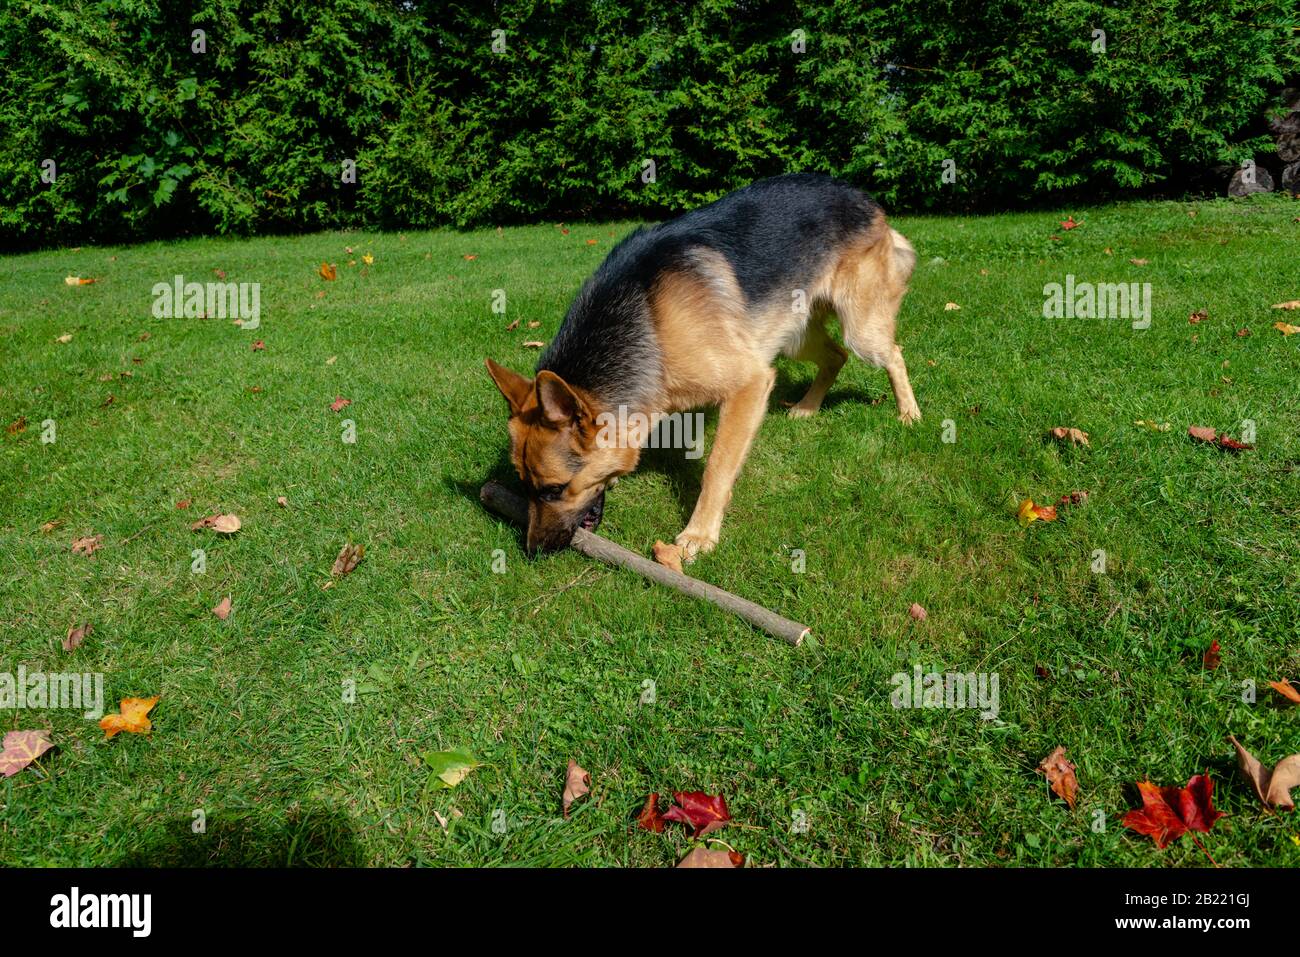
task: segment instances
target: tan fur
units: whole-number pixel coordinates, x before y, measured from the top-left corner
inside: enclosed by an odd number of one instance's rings
[[[651,292],[651,303],[665,368],[660,407],[668,412],[717,403],[720,409],[718,426],[697,505],[684,531],[675,539],[688,559],[715,547],[732,487],[760,426],[775,377],[772,362],[779,353],[816,364],[819,369],[805,396],[788,411],[796,419],[816,413],[848,356],[827,333],[825,324],[832,315],[838,316],[846,344],[860,358],[886,369],[897,401],[900,420],[908,424],[920,418],[900,350],[894,342],[895,321],[915,260],[913,247],[880,216],[866,234],[848,245],[801,294],[806,311],[795,309],[796,291],[755,313],[746,312],[738,286],[725,259],[713,252],[697,262],[708,277],[702,280],[694,271],[666,274]],[[698,331],[707,322],[708,337]]]
[[[658,391],[643,413],[670,413],[716,404],[719,408],[718,427],[704,473],[700,496],[687,526],[675,540],[688,560],[715,547],[733,486],[764,417],[775,378],[774,359],[781,354],[816,364],[818,371],[805,396],[788,411],[796,419],[816,413],[848,356],[825,331],[830,316],[838,317],[845,344],[856,356],[887,371],[903,423],[920,419],[901,351],[894,341],[895,319],[917,258],[911,245],[880,216],[864,234],[846,244],[807,288],[776,297],[765,308],[749,310],[730,266],[721,254],[700,248],[690,268],[663,273],[648,296],[664,369]],[[636,467],[641,443],[634,438],[619,448],[597,448],[589,425],[600,412],[593,397],[573,389],[549,372],[540,373],[535,383],[489,362],[489,370],[511,406],[511,457],[523,480],[535,488],[564,484],[566,492],[558,503],[531,504],[529,546],[559,532],[587,507],[593,495]]]

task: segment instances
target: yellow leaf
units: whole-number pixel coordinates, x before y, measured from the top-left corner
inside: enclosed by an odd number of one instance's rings
[[[120,703],[120,714],[105,715],[98,724],[106,733],[106,738],[111,738],[116,734],[123,731],[138,734],[150,732],[152,725],[147,715],[160,699],[158,695],[148,699],[134,698],[123,698]]]
[[[1276,322],[1273,327],[1282,332],[1285,337],[1295,333],[1300,332],[1300,327],[1283,322]]]

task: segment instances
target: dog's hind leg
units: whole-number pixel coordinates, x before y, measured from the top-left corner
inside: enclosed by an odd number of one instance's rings
[[[910,384],[901,350],[894,341],[897,314],[916,258],[911,246],[896,231],[890,230],[865,250],[849,254],[841,263],[832,280],[832,298],[835,309],[840,318],[845,344],[860,358],[887,371],[899,411],[898,418],[907,425],[922,418]]]
[[[712,550],[717,543],[725,510],[730,500],[733,486],[767,410],[767,404],[775,379],[775,369],[769,367],[751,377],[738,389],[725,398],[720,404],[718,425],[703,477],[701,493],[687,527],[674,540],[682,549],[684,558],[691,561],[698,554]]]
[[[787,413],[792,418],[804,418],[814,414],[819,410],[828,391],[833,384],[846,360],[847,354],[827,333],[824,324],[826,318],[824,313],[814,313],[809,323],[804,339],[796,351],[791,353],[791,357],[798,361],[814,362],[818,368],[816,376],[805,394]]]

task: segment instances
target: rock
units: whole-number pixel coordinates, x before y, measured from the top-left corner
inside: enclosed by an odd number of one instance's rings
[[[1255,166],[1247,169],[1238,169],[1233,175],[1228,187],[1228,195],[1234,197],[1242,197],[1253,194],[1271,192],[1274,188],[1274,182],[1270,173],[1262,167]],[[1246,173],[1251,173],[1248,181]]]

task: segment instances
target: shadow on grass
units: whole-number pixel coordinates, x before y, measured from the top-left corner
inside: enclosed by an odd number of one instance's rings
[[[114,864],[122,867],[359,867],[364,863],[350,820],[345,814],[320,808],[310,808],[279,814],[246,811],[228,812],[213,810],[206,816],[203,833],[194,833],[194,819],[188,817],[175,819],[144,832],[137,846]]]

